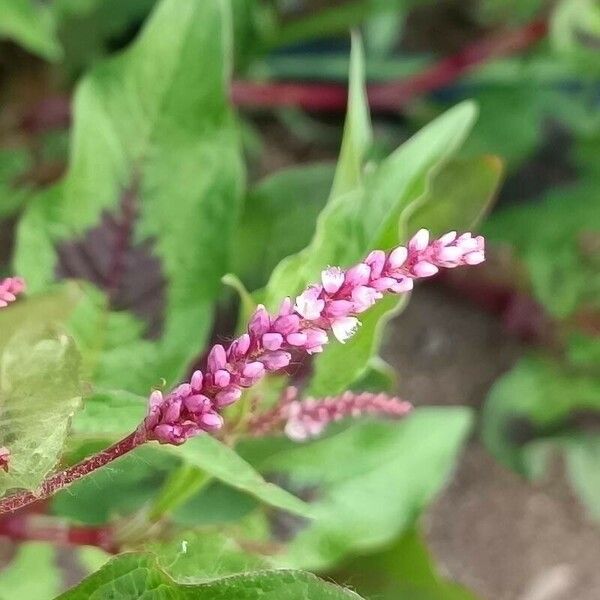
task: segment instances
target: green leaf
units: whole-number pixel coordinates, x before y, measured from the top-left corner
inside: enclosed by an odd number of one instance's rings
[[[569,418],[576,411],[600,411],[600,380],[589,375],[574,372],[569,367],[542,357],[530,356],[520,360],[513,369],[496,381],[489,394],[483,411],[482,436],[487,447],[498,460],[521,473],[533,478],[542,474],[544,465],[540,460],[543,456],[529,453],[530,445],[539,440],[559,439],[571,433]],[[543,447],[538,446],[538,451],[547,449],[547,445]]]
[[[78,438],[95,438],[101,440],[113,441],[135,430],[145,416],[147,409],[147,398],[121,390],[109,390],[103,391],[99,390],[86,397],[83,408],[74,418],[72,428]]]
[[[0,600],[11,600],[15,598],[22,600],[52,600],[61,589],[61,575],[55,563],[55,550],[52,545],[42,542],[26,542],[18,546],[16,555],[12,561],[0,574]]]
[[[239,600],[296,600],[300,598],[312,598],[324,600],[360,599],[354,593],[321,580],[311,574],[298,571],[260,571],[255,573],[235,575],[202,583],[180,583],[171,578],[161,568],[156,558],[141,554],[124,554],[115,558],[96,573],[71,590],[59,596],[57,600],[93,600],[107,597],[122,598],[142,597],[148,600],[167,598],[171,600],[223,600],[235,598]]]
[[[364,78],[364,62],[362,46],[359,36],[353,35],[350,65],[350,78],[348,98],[348,108],[339,159],[334,178],[333,187],[327,204],[319,215],[316,225],[316,230],[309,245],[301,251],[282,260],[272,273],[265,291],[267,307],[275,307],[284,296],[295,294],[323,268],[327,265],[327,260],[333,260],[336,251],[327,251],[328,236],[333,237],[338,245],[345,232],[336,230],[346,212],[352,209],[362,188],[364,161],[371,142],[371,132]]]
[[[165,447],[166,450],[182,458],[186,463],[194,466],[237,489],[249,493],[267,504],[304,517],[312,517],[312,512],[309,506],[298,498],[287,492],[274,484],[266,482],[259,473],[233,450],[209,435],[203,435],[190,440],[180,447]]]
[[[63,53],[56,36],[52,13],[50,7],[42,5],[31,0],[0,0],[0,38],[9,38],[20,44],[28,50],[46,59],[54,61],[59,59]]]
[[[255,289],[265,284],[271,272],[284,257],[299,251],[310,241],[318,214],[325,204],[334,175],[334,167],[329,164],[319,164],[302,165],[280,170],[260,181],[250,191],[246,199],[244,213],[235,237],[235,247],[232,252],[233,270],[246,284],[250,289]]]
[[[598,467],[600,459],[600,436],[582,436],[566,441],[563,446],[564,448],[568,475],[572,485],[576,492],[588,509],[591,516],[600,522],[600,471]]]
[[[365,75],[364,52],[360,36],[356,32],[352,34],[352,47],[350,56],[348,102],[348,107],[339,158],[331,191],[330,198],[334,198],[355,190],[362,182],[365,157],[372,142],[372,131],[365,82]]]
[[[476,600],[474,595],[461,586],[447,580],[439,574],[420,533],[415,530],[409,530],[389,547],[377,553],[353,558],[342,565],[333,575],[334,579],[339,582],[351,582],[354,589],[366,597],[382,600]]]
[[[25,328],[13,336],[3,349],[0,360],[0,444],[9,448],[12,454],[8,471],[0,473],[0,494],[14,488],[35,489],[52,469],[60,456],[68,430],[70,419],[81,403],[79,372],[79,355],[72,340],[60,331],[44,328]]]
[[[76,321],[74,334],[81,344],[94,381],[107,389],[121,388],[144,394],[161,375],[171,384],[183,375],[186,365],[199,352],[210,328],[214,302],[220,290],[220,277],[226,272],[231,237],[239,210],[243,172],[237,130],[227,95],[231,65],[230,15],[227,1],[184,2],[162,0],[131,47],[123,53],[97,66],[79,85],[75,99],[71,162],[65,180],[31,202],[20,224],[15,262],[18,272],[26,277],[32,290],[42,289],[54,280],[56,271],[88,279],[108,292],[108,302],[91,293],[88,318]],[[106,256],[92,242],[99,237],[110,242],[110,216],[118,222],[131,221],[132,210],[135,214],[126,254],[141,261],[137,264],[125,261],[125,271],[106,270]],[[113,265],[124,259],[116,244],[109,254]],[[147,282],[135,279],[143,267]],[[94,270],[103,276],[89,276]]]
[[[550,23],[550,38],[556,51],[562,56],[569,59],[584,72],[598,73],[597,46],[600,36],[600,7],[595,0],[561,0],[554,11]]]
[[[483,232],[491,242],[501,245],[510,245],[519,259],[523,260],[530,276],[533,294],[553,316],[562,320],[581,308],[596,309],[600,307],[600,271],[593,241],[600,233],[600,211],[590,209],[596,201],[597,185],[589,178],[580,184],[549,193],[542,201],[508,208],[497,212],[484,225]]]
[[[268,568],[269,564],[266,559],[249,553],[243,550],[234,540],[216,532],[209,531],[197,532],[192,531],[179,534],[176,538],[167,542],[160,542],[149,545],[149,550],[157,555],[159,562],[170,576],[181,582],[187,581],[197,583],[210,580],[227,575],[253,571]]]
[[[503,171],[501,160],[495,156],[482,156],[472,159],[463,160],[456,159],[449,161],[434,178],[430,191],[418,209],[409,218],[409,229],[413,231],[423,228],[429,229],[435,237],[451,230],[463,231],[471,229],[481,222],[484,215],[489,209],[498,189]]]
[[[280,562],[286,565],[312,569],[321,569],[334,564],[348,554],[375,549],[392,540],[413,524],[415,520],[440,489],[447,479],[471,426],[471,414],[466,408],[438,409],[417,409],[404,422],[364,422],[355,424],[336,434],[305,445],[273,448],[257,465],[261,472],[280,474],[288,478],[291,489],[310,489],[314,498],[314,520],[301,529],[290,543]],[[377,498],[377,507],[373,511],[373,498]]]
[[[31,167],[32,159],[30,154],[26,149],[20,148],[0,149],[0,218],[5,218],[10,217],[19,211],[32,192],[24,186],[19,185],[19,180],[27,170]]]

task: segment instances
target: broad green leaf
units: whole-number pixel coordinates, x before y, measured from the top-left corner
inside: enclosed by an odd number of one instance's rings
[[[420,533],[411,529],[399,538],[389,547],[377,553],[353,558],[345,563],[332,574],[336,581],[352,583],[352,588],[366,597],[382,600],[476,600],[475,596],[465,588],[447,580],[439,574]]]
[[[29,152],[25,149],[21,148],[15,149],[0,149],[0,218],[5,218],[10,217],[20,209],[30,194],[30,190],[17,184],[22,175],[31,166],[32,158]]]
[[[418,200],[418,206],[415,211],[408,215],[406,229],[412,232],[424,227],[431,230],[434,236],[452,230],[468,230],[479,221],[495,195],[501,174],[501,164],[496,157],[483,157],[469,160],[450,160],[435,175],[425,196]],[[349,343],[344,346],[332,345],[322,356],[318,356],[314,364],[314,374],[309,387],[311,394],[317,396],[339,393],[364,376],[370,360],[377,354],[385,326],[390,319],[402,309],[406,302],[407,295],[399,299],[393,297],[387,298],[361,317],[362,326]]]
[[[488,449],[503,463],[529,477],[539,476],[544,465],[536,458],[534,463],[530,462],[532,456],[528,451],[529,445],[537,440],[559,439],[571,433],[569,418],[575,411],[600,411],[600,379],[587,374],[580,374],[565,365],[540,357],[530,356],[521,360],[512,370],[495,382],[489,394],[483,412],[482,435]]]
[[[255,289],[265,284],[271,272],[284,257],[299,251],[310,241],[318,214],[326,202],[334,174],[334,165],[317,163],[297,166],[280,170],[260,181],[250,190],[246,199],[243,216],[235,236],[235,247],[232,252],[233,270],[250,289]]]
[[[176,523],[187,526],[196,526],[219,525],[235,522],[239,524],[240,520],[252,513],[258,514],[259,502],[253,497],[218,481],[214,481],[174,510],[170,516]]]
[[[40,542],[26,542],[18,546],[16,554],[12,561],[0,574],[0,600],[7,600],[51,600],[62,588],[61,575],[55,563],[56,557],[54,547],[48,543]]]
[[[147,409],[147,399],[137,395],[121,390],[109,390],[103,391],[97,390],[85,399],[83,407],[74,418],[72,425],[73,432],[80,438],[94,438],[112,441],[134,431],[145,416]]]
[[[523,260],[530,276],[533,294],[553,316],[563,319],[580,309],[597,309],[600,305],[600,272],[598,255],[592,240],[600,234],[600,212],[597,199],[597,184],[588,178],[581,184],[552,192],[541,201],[507,208],[496,213],[484,225],[483,232],[493,244],[512,246],[517,257]],[[592,242],[586,244],[586,238]]]
[[[188,464],[196,467],[229,485],[252,495],[267,504],[306,517],[311,517],[312,512],[309,506],[298,498],[275,485],[264,480],[259,473],[233,450],[209,435],[202,435],[188,441],[184,445],[176,447],[164,447],[170,452],[180,457]]]
[[[600,7],[595,0],[561,0],[553,12],[550,24],[550,38],[557,52],[569,59],[578,67],[585,72],[598,73],[598,65],[597,44],[600,39]]]
[[[187,363],[199,352],[210,328],[214,301],[220,289],[220,278],[226,270],[231,238],[239,209],[243,171],[236,126],[227,95],[231,64],[230,15],[226,0],[200,2],[161,1],[133,44],[123,53],[99,65],[79,84],[75,98],[71,161],[65,180],[31,202],[20,224],[15,262],[17,271],[27,278],[32,290],[43,289],[55,279],[56,272],[90,280],[108,293],[108,304],[96,295],[90,301],[90,318],[77,320],[74,333],[82,345],[95,382],[109,389],[121,388],[144,394],[161,375],[171,384],[182,376]],[[93,245],[95,240],[110,244],[111,219],[131,226],[125,250],[117,244],[108,253]]]
[[[471,425],[471,413],[465,408],[439,409],[418,409],[402,422],[365,422],[354,424],[341,432],[305,445],[274,447],[257,466],[263,473],[276,473],[286,477],[292,489],[312,489],[314,519],[298,531],[283,556],[277,557],[285,565],[320,570],[336,563],[345,556],[374,549],[391,541],[413,524],[415,520],[447,480]],[[373,505],[373,498],[377,498],[376,509]]]
[[[45,294],[25,295],[9,307],[0,311],[0,351],[2,351],[14,334],[27,328],[31,329],[55,326],[63,326],[78,308],[83,298],[82,288],[75,283],[69,283],[54,287]]]
[[[20,44],[28,50],[48,60],[58,60],[63,53],[56,35],[51,8],[37,3],[32,0],[0,0],[0,38],[8,38]]]
[[[0,472],[0,494],[12,488],[35,489],[52,469],[60,456],[71,418],[81,403],[79,372],[79,355],[72,340],[63,333],[51,328],[25,328],[13,336],[4,347],[0,356],[0,445],[10,448],[11,456],[8,472]]]
[[[377,355],[385,327],[391,318],[402,310],[408,300],[408,296],[403,296],[399,301],[397,297],[389,296],[383,299],[361,316],[361,326],[355,335],[345,344],[331,344],[323,355],[314,361],[314,370],[307,392],[314,397],[321,397],[340,393],[347,389],[353,383],[366,377],[371,367],[371,362]]]
[[[265,558],[250,554],[242,549],[234,540],[216,532],[210,531],[197,532],[192,531],[178,534],[176,538],[167,542],[159,542],[151,544],[148,549],[158,557],[158,561],[169,574],[177,580],[198,583],[233,574],[260,570],[268,568],[269,564]]]
[[[452,160],[445,165],[433,180],[430,192],[419,208],[409,217],[409,228],[413,231],[422,228],[428,228],[434,236],[438,236],[450,230],[467,231],[480,223],[495,197],[503,171],[501,160],[495,156],[483,156],[472,159]]]
[[[61,63],[61,69],[71,76],[78,76],[113,50],[115,40],[128,39],[128,34],[141,24],[156,3],[156,0],[128,0],[124,3],[120,0],[53,0],[53,9],[64,51],[64,57]]]
[[[124,554],[115,558],[96,573],[71,590],[59,596],[56,600],[98,600],[109,597],[120,598],[143,598],[149,600],[168,598],[172,600],[227,600],[235,598],[239,600],[296,600],[300,598],[312,598],[324,600],[360,599],[354,593],[321,580],[311,574],[299,571],[260,571],[253,573],[234,575],[201,583],[180,583],[170,577],[160,566],[156,558],[150,555],[138,554]]]

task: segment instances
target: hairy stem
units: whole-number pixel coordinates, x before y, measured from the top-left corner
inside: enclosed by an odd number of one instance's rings
[[[27,491],[14,494],[0,500],[0,515],[12,512],[39,500],[47,498],[81,478],[119,458],[147,441],[145,433],[136,431],[106,449],[85,459],[79,463],[56,473],[47,478],[35,492]]]

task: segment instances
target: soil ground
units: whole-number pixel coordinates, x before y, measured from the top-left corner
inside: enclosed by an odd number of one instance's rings
[[[429,510],[424,520],[429,546],[443,572],[449,577],[467,586],[487,600],[597,600],[600,596],[600,528],[589,519],[565,480],[560,463],[556,464],[543,482],[531,484],[497,463],[484,449],[475,432],[465,450],[449,484]],[[494,318],[437,286],[427,285],[416,290],[407,308],[390,326],[383,356],[397,368],[400,377],[399,390],[417,405],[469,405],[478,410],[494,380],[511,367],[525,349],[505,333]]]

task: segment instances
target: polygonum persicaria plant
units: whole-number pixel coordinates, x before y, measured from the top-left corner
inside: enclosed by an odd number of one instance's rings
[[[296,358],[322,352],[333,336],[344,344],[360,326],[359,317],[386,294],[401,294],[412,290],[414,280],[435,275],[440,268],[453,268],[463,265],[476,265],[484,261],[484,238],[450,232],[432,241],[427,230],[421,228],[405,246],[399,246],[388,252],[374,250],[361,262],[345,270],[339,267],[329,267],[322,271],[320,281],[310,285],[294,300],[285,297],[277,313],[271,314],[260,305],[251,317],[245,332],[226,347],[217,343],[209,352],[205,368],[194,372],[189,380],[165,395],[157,389],[150,394],[147,415],[135,431],[106,450],[48,478],[37,492],[17,493],[0,501],[0,513],[11,511],[51,494],[149,440],[178,446],[197,434],[218,432],[224,425],[222,410],[240,400],[244,391],[254,386],[268,374],[283,370]],[[406,415],[411,404],[382,394],[356,394],[349,392],[337,397],[299,401],[295,388],[288,388],[277,406],[262,414],[253,414],[246,422],[246,435],[253,436],[283,432],[292,440],[299,441],[321,434],[328,424],[346,417],[367,414],[378,414],[396,417]],[[22,281],[13,277],[3,296],[9,300],[22,290]]]
[[[16,300],[17,296],[25,290],[25,283],[23,279],[19,277],[9,277],[0,281],[0,308],[4,308]]]

